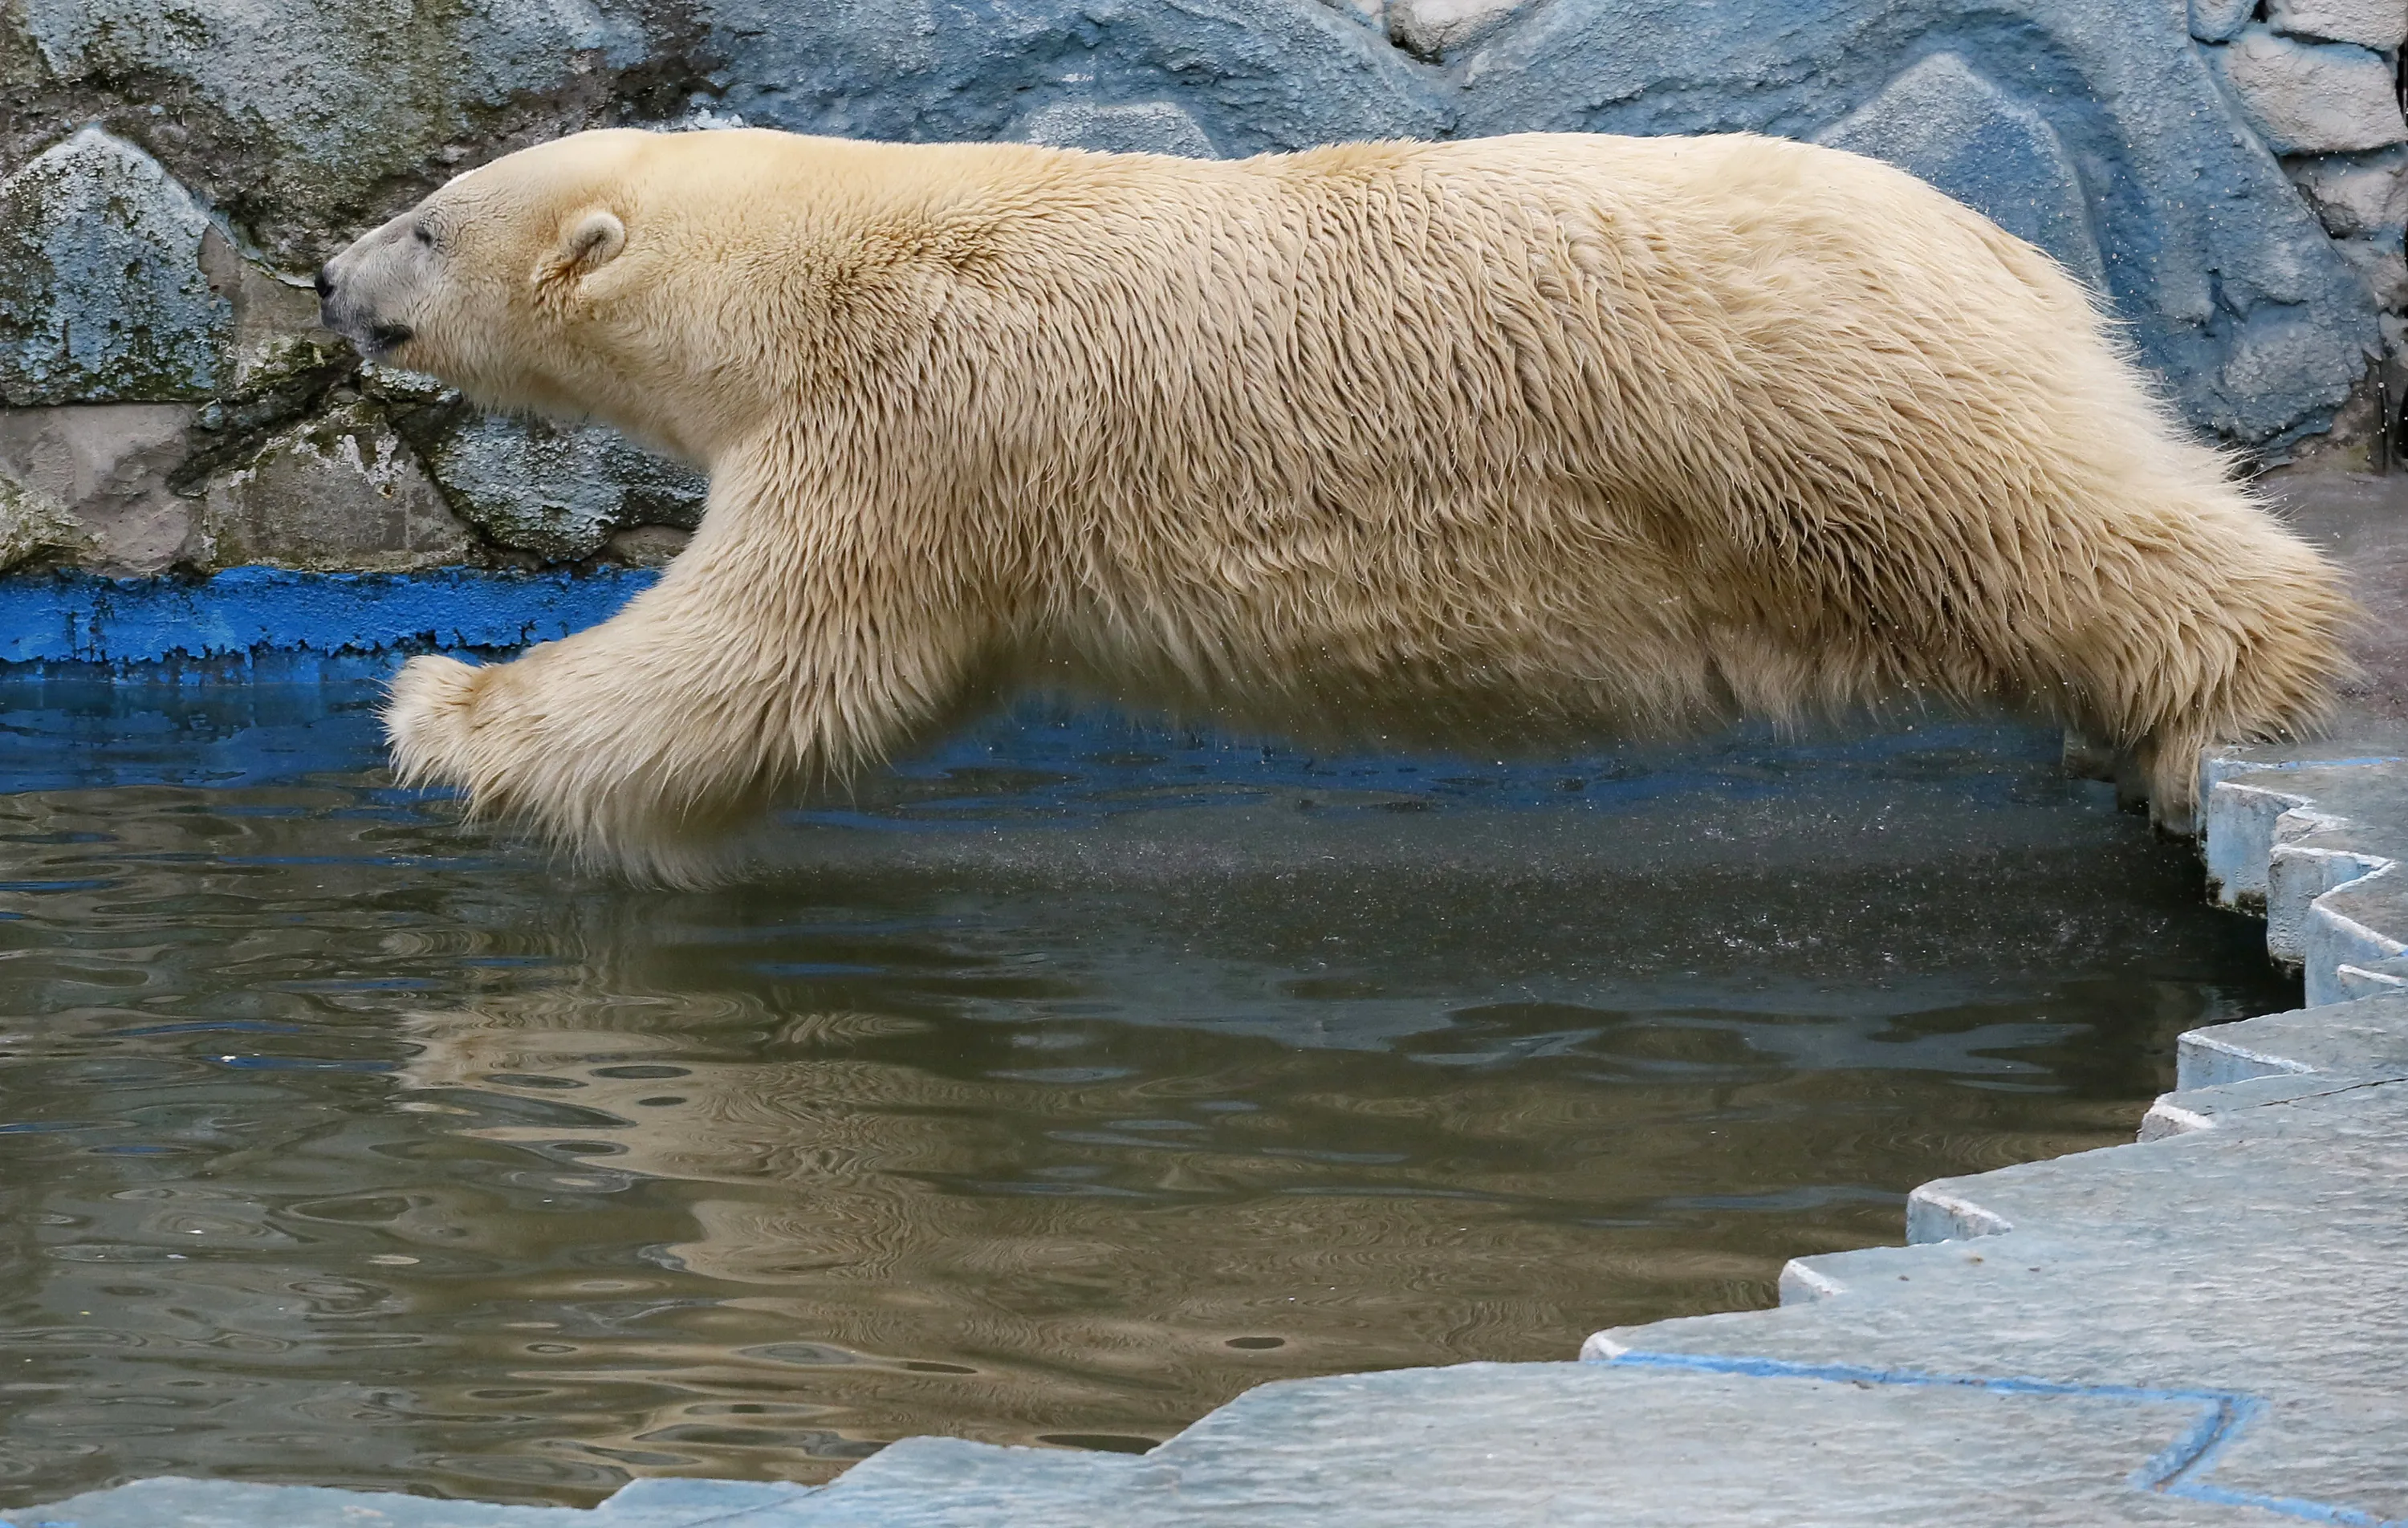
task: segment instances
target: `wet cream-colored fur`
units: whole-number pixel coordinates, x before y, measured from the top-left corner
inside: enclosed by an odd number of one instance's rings
[[[658,584],[601,626],[490,667],[421,657],[395,680],[386,721],[403,775],[463,787],[475,810],[527,820],[592,861],[675,880],[706,876],[730,835],[781,797],[841,780],[1019,688],[1045,685],[1313,737],[1524,746],[1761,716],[1791,721],[1902,699],[2004,706],[2076,727],[2134,756],[2164,817],[2187,814],[2200,745],[2295,729],[2317,713],[2350,609],[2331,570],[2168,421],[2074,282],[2042,254],[1912,178],[1862,157],[1774,139],[1547,136],[1344,146],[1223,164],[1009,145],[897,146],[745,132],[580,135],[471,171],[338,256],[325,274],[329,322],[492,405],[597,416],[710,469],[703,526]]]

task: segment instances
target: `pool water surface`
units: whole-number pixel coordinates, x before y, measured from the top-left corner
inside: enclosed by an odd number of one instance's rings
[[[2184,1029],[2295,1002],[2263,957],[2261,926],[2205,907],[2195,855],[2056,770],[2053,736],[2012,726],[1935,721],[1856,742],[1720,741],[1559,761],[1328,759],[1111,718],[1029,708],[761,833],[756,872],[704,893],[638,890],[572,873],[381,774],[373,664],[128,678],[64,669],[0,689],[0,1506],[165,1473],[587,1505],[642,1473],[823,1479],[897,1436],[932,1431],[1003,1442],[1140,1449],[1255,1383],[1310,1374],[1481,1359],[1566,1359],[1599,1326],[1769,1303],[1784,1258],[1899,1238],[1904,1192],[1922,1180],[2129,1139]]]

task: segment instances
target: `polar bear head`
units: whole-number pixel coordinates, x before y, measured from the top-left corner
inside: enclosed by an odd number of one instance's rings
[[[744,247],[740,210],[749,201],[723,182],[755,156],[697,153],[696,136],[611,130],[584,133],[522,151],[465,173],[336,254],[316,276],[324,325],[352,341],[366,358],[435,375],[483,405],[571,417],[598,416],[695,461],[709,461],[715,433],[758,415],[754,401],[729,395],[729,379],[755,376],[758,369],[713,364],[739,320],[722,277],[740,281],[745,273],[727,268]]]

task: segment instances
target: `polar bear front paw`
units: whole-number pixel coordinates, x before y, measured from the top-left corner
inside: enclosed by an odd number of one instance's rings
[[[396,777],[405,784],[470,784],[469,748],[475,706],[480,688],[492,671],[440,656],[423,656],[407,662],[392,682],[382,716]]]

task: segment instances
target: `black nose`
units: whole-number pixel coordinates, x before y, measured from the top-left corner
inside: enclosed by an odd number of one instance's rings
[[[315,274],[313,285],[318,295],[322,299],[332,296],[334,284],[325,268],[322,266]]]

